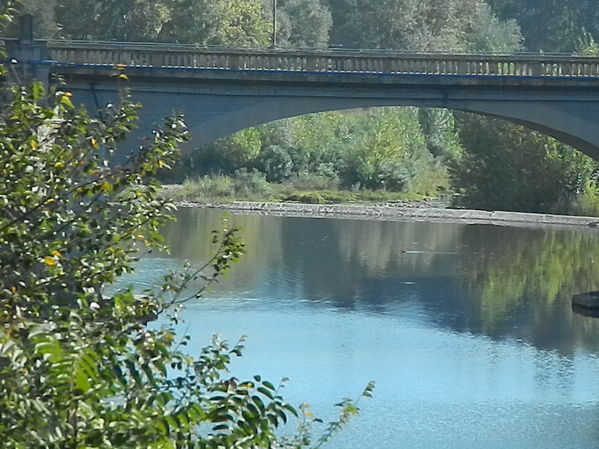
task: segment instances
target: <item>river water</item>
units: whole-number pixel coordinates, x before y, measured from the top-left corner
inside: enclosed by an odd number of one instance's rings
[[[203,298],[187,306],[184,329],[199,348],[216,332],[232,342],[242,335],[249,336],[244,357],[234,363],[234,376],[243,379],[258,373],[275,382],[284,377],[291,378],[283,393],[290,403],[308,402],[317,415],[327,420],[336,415],[333,405],[345,396],[357,396],[370,379],[377,382],[374,398],[360,402],[362,413],[328,447],[332,449],[418,449],[589,449],[599,447],[599,320],[574,314],[569,304],[571,294],[599,289],[599,232],[582,229],[541,229],[477,225],[246,216],[230,216],[228,221],[242,226],[248,253],[225,280]],[[140,288],[158,279],[162,273],[188,260],[197,265],[210,255],[210,230],[221,228],[221,212],[196,209],[179,211],[179,220],[165,231],[173,250],[172,256],[144,256],[132,281]]]

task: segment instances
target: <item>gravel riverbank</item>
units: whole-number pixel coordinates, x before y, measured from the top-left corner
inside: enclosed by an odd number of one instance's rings
[[[588,217],[510,212],[455,209],[431,207],[425,203],[418,203],[362,204],[358,205],[338,204],[331,205],[290,203],[256,202],[209,203],[204,202],[178,202],[178,207],[187,208],[191,207],[220,209],[239,214],[249,214],[302,217],[324,218],[371,219],[390,221],[427,221],[457,223],[531,226],[546,226],[599,228],[599,217]]]

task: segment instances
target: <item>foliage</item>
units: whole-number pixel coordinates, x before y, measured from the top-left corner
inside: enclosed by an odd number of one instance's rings
[[[108,296],[106,288],[123,274],[132,271],[138,249],[165,249],[159,229],[171,216],[172,206],[157,196],[158,184],[151,179],[159,168],[171,165],[177,156],[176,145],[188,136],[181,117],[172,116],[124,163],[114,166],[110,158],[135,124],[137,107],[124,95],[120,103],[104,110],[101,120],[89,117],[86,112],[73,107],[71,93],[58,90],[45,97],[42,85],[36,82],[31,88],[16,87],[6,93],[7,101],[0,117],[0,324],[0,437],[6,449],[127,447],[152,448],[304,447],[312,442],[309,430],[314,418],[300,415],[300,433],[284,438],[274,431],[290,417],[299,413],[280,397],[278,388],[257,376],[245,382],[225,377],[231,358],[241,355],[242,347],[216,340],[193,358],[185,348],[189,338],[175,335],[179,307],[226,273],[245,250],[234,228],[214,234],[215,254],[204,266],[189,266],[164,278],[161,284],[139,296],[126,289]],[[358,409],[352,401],[340,404],[340,418],[324,431],[324,439]],[[160,326],[146,326],[148,321],[162,315]],[[364,393],[369,397],[372,385]]]
[[[240,132],[201,149],[169,176],[178,182],[186,178],[217,174],[231,175],[241,169],[262,172],[269,182],[285,183],[301,174],[309,173],[338,184],[343,188],[385,190],[433,195],[450,190],[447,168],[470,157],[461,158],[462,139],[472,142],[478,138],[470,133],[487,134],[479,138],[494,148],[504,148],[501,132],[505,128],[497,121],[484,122],[498,129],[479,129],[454,120],[453,112],[421,110],[415,118],[413,109],[379,111],[359,111],[326,113],[287,120]],[[278,41],[281,46],[306,47],[384,48],[388,49],[485,52],[512,52],[524,49],[568,50],[591,56],[597,53],[595,38],[598,34],[596,15],[588,0],[576,3],[549,0],[541,4],[535,0],[382,0],[374,8],[368,0],[278,0]],[[270,43],[272,0],[98,0],[59,0],[54,9],[63,37],[128,40],[157,40],[195,43],[203,45],[264,46]],[[43,29],[55,34],[57,26],[52,24],[53,1],[26,0],[27,7],[42,17]],[[588,179],[587,166],[562,161],[560,165],[567,173],[554,172],[557,177]],[[584,193],[584,182],[578,181],[561,200],[548,199],[554,210],[566,210],[575,195]],[[495,197],[516,198],[511,192],[492,191]],[[493,189],[511,185],[506,181],[489,184]],[[527,201],[514,200],[511,207],[523,208]],[[489,204],[502,204],[490,199]],[[582,172],[574,174],[577,166]]]
[[[322,0],[285,0],[279,2],[277,13],[278,15],[278,20],[281,25],[277,32],[277,42],[278,46],[299,48],[308,48],[327,47],[329,42],[329,34],[333,24],[330,10]]]
[[[591,34],[587,32],[583,32],[583,33],[578,39],[577,45],[575,50],[577,54],[584,56],[599,56],[599,45]]]
[[[595,179],[587,179],[582,190],[575,198],[570,198],[560,211],[573,215],[586,216],[592,216],[599,217],[599,186]]]
[[[265,177],[265,175],[254,169],[249,171],[244,168],[235,171],[233,179],[236,195],[241,198],[250,198],[253,196],[266,197],[268,198],[271,194],[271,189]]]
[[[222,175],[208,175],[194,179],[189,179],[179,186],[167,186],[161,191],[160,196],[174,201],[195,202],[218,202],[223,203],[240,200],[255,201],[287,201],[313,204],[335,204],[352,202],[356,203],[418,201],[425,199],[423,195],[411,192],[392,192],[377,190],[362,189],[358,191],[341,189],[336,185],[332,184],[326,179],[311,176],[292,178],[287,182],[279,184],[269,184],[265,182],[264,176],[255,171],[251,172],[241,172],[243,176],[238,173],[232,176]]]
[[[294,175],[288,182],[291,185],[296,189],[301,190],[336,190],[339,186],[339,179],[308,172],[301,172]]]
[[[169,3],[170,16],[165,24],[160,36],[161,40],[202,44],[203,45],[218,45],[247,46],[254,47],[267,45],[269,41],[272,27],[267,19],[262,0],[174,0]]]
[[[383,0],[374,7],[366,0],[329,0],[334,22],[331,41],[335,46],[339,45],[350,48],[389,48],[407,50],[459,51],[467,49],[469,40],[480,41],[481,24],[491,22],[495,28],[503,29],[505,35],[501,37],[507,41],[519,39],[519,34],[513,24],[503,24],[491,15],[484,0]]]
[[[472,21],[466,34],[466,42],[464,49],[470,52],[485,52],[510,53],[522,49],[522,43],[523,37],[518,23],[513,19],[508,19],[504,21],[498,19],[487,4],[481,4],[477,19]]]
[[[194,155],[194,165],[200,169],[200,174],[218,173],[231,174],[237,169],[257,170],[265,175],[268,182],[294,182],[311,176],[320,181],[318,186],[299,186],[299,190],[326,190],[338,186],[347,188],[354,186],[364,189],[379,189],[400,192],[413,191],[419,193],[434,195],[439,188],[447,190],[447,175],[443,163],[452,158],[460,151],[452,115],[447,113],[430,111],[421,116],[415,108],[382,108],[377,110],[314,114],[266,125],[241,132],[200,149],[199,154]],[[430,133],[428,138],[423,134],[421,120],[428,123]]]
[[[22,0],[19,8],[21,12],[32,14],[34,17],[34,36],[44,38],[56,37],[59,32],[59,28],[56,17],[57,0]],[[19,32],[14,25],[13,29],[9,29],[9,33],[15,35]]]
[[[168,2],[160,0],[59,0],[56,10],[56,18],[61,29],[61,36],[71,39],[81,39],[131,41],[155,40],[159,35],[165,22],[169,16]]]
[[[482,209],[539,212],[555,212],[564,201],[568,202],[577,194],[583,191],[586,182],[594,178],[597,168],[597,163],[586,156],[548,137],[522,127],[492,119],[463,115],[461,128],[464,151],[463,157],[452,166],[452,174],[453,184],[459,191],[458,203],[463,206]]]
[[[25,10],[34,14],[43,24],[37,33],[45,38],[58,36],[71,39],[111,40],[126,41],[161,41],[213,45],[258,46],[266,45],[269,38],[271,25],[266,18],[261,0],[81,0],[52,0],[48,3],[37,0],[24,0]]]
[[[288,149],[282,147],[278,145],[269,145],[261,152],[259,166],[269,182],[281,182],[289,178],[292,174],[293,167],[294,163]]]
[[[432,157],[426,148],[425,141],[420,128],[417,109],[411,108],[387,108],[370,111],[367,116],[359,117],[353,121],[352,127],[346,131],[351,134],[351,145],[344,158],[340,175],[344,185],[358,185],[370,189],[387,189],[393,191],[409,191],[417,181],[418,176],[426,169],[422,168],[432,163]]]
[[[530,51],[555,51],[570,52],[575,51],[582,29],[596,37],[599,33],[599,14],[595,0],[578,0],[574,2],[559,0],[489,0],[488,2],[501,19],[513,19],[517,20],[522,30],[525,48]]]

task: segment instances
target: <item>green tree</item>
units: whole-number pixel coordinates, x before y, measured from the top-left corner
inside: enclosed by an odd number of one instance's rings
[[[34,35],[38,38],[52,38],[57,36],[59,32],[59,28],[57,23],[55,11],[57,6],[57,0],[23,0],[20,9],[23,13],[28,13],[34,16]],[[18,32],[14,26],[10,33],[15,34]]]
[[[45,99],[40,83],[29,89],[17,87],[0,120],[0,162],[3,166],[0,181],[0,356],[0,437],[5,448],[119,447],[158,448],[273,447],[303,447],[311,442],[307,426],[314,420],[303,414],[300,433],[281,440],[274,430],[296,411],[282,400],[276,387],[258,376],[245,382],[223,376],[232,357],[241,355],[242,345],[231,346],[216,340],[195,358],[180,349],[189,342],[176,336],[177,311],[172,308],[197,295],[224,272],[245,251],[233,228],[213,238],[218,247],[213,258],[205,265],[169,275],[154,289],[136,297],[128,289],[107,296],[106,289],[121,275],[132,270],[138,248],[163,249],[159,228],[169,217],[172,206],[157,197],[157,184],[150,179],[158,168],[170,165],[176,157],[175,145],[185,138],[185,126],[179,117],[170,117],[145,147],[120,166],[112,166],[106,158],[134,125],[136,107],[124,98],[120,105],[106,110],[102,122],[73,107],[68,92],[57,91]],[[326,429],[324,440],[358,409],[348,400],[341,405],[341,418]],[[166,325],[149,327],[144,323],[166,312]]]
[[[265,15],[264,6],[260,0],[59,0],[56,9],[56,18],[63,37],[71,39],[89,39],[131,41],[160,41],[198,44],[205,45],[262,46],[268,43],[271,26]],[[39,0],[26,0],[34,5],[43,5]]]
[[[585,155],[551,138],[526,128],[495,119],[469,115],[461,115],[460,133],[464,150],[463,155],[452,167],[453,184],[460,194],[458,201],[460,205],[472,208],[492,210],[508,210],[528,212],[558,212],[579,193],[583,191],[587,182],[593,178],[597,169],[597,163]]]
[[[122,274],[132,271],[139,249],[165,249],[159,229],[171,216],[173,206],[158,197],[158,184],[151,179],[158,169],[170,166],[177,157],[176,145],[188,136],[181,116],[170,116],[148,141],[124,163],[113,165],[110,158],[135,125],[137,108],[124,93],[119,103],[104,110],[101,119],[93,119],[84,111],[73,106],[71,93],[59,89],[46,95],[40,82],[31,86],[6,89],[0,119],[0,436],[4,449],[104,448],[109,447],[148,449],[289,447],[320,446],[358,410],[349,399],[340,404],[341,417],[327,426],[319,439],[311,438],[312,415],[287,405],[274,385],[257,376],[244,382],[226,374],[231,358],[241,355],[242,347],[217,340],[191,357],[187,337],[175,334],[180,307],[225,273],[245,250],[234,228],[214,234],[215,254],[204,266],[189,266],[164,278],[156,287],[136,296],[128,289],[110,293],[108,289]],[[285,437],[275,432],[292,415],[299,415],[299,433]],[[147,322],[161,316],[160,325],[147,326]],[[363,394],[370,396],[371,384]]]
[[[167,0],[59,0],[56,10],[56,17],[63,37],[70,39],[80,39],[130,41],[139,41],[156,40],[169,16],[170,12]]]
[[[510,53],[522,49],[522,43],[523,39],[520,28],[515,20],[509,19],[504,21],[500,20],[493,13],[488,5],[484,4],[480,7],[476,20],[472,21],[466,33],[465,38],[466,42],[465,49],[470,52],[489,52]]]
[[[512,22],[505,23],[494,17],[483,0],[383,0],[374,7],[366,0],[328,0],[333,17],[333,27],[331,33],[331,44],[352,48],[383,48],[407,50],[446,51],[463,51],[469,49],[470,38],[477,42],[482,39],[479,35],[485,25],[492,25],[491,32],[497,36],[496,28],[503,29],[504,35],[500,39],[509,41],[518,40],[520,35]]]
[[[394,191],[405,191],[416,190],[418,182],[417,178],[425,173],[427,168],[433,161],[432,155],[428,152],[418,119],[418,111],[414,108],[382,108],[370,112],[365,115],[355,117],[351,126],[353,137],[353,143],[345,155],[341,177],[345,185],[358,185],[371,189],[388,189]]]
[[[513,19],[517,21],[522,30],[525,48],[530,51],[560,51],[571,52],[575,50],[581,33],[585,31],[596,37],[599,35],[599,12],[595,0],[580,0],[573,2],[558,0],[490,0],[488,2],[501,19]]]
[[[160,33],[160,39],[164,41],[210,45],[248,46],[253,47],[266,46],[270,40],[272,25],[266,15],[264,5],[261,0],[173,0],[169,5],[170,16]]]
[[[327,47],[329,43],[329,35],[332,24],[332,20],[331,13],[326,4],[319,0],[287,0],[285,1],[279,1],[278,18],[281,25],[277,32],[277,42],[279,46],[301,48],[308,48]]]

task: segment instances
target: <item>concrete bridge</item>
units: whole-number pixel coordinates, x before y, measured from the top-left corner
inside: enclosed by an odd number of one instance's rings
[[[90,109],[102,107],[116,99],[117,84],[113,75],[118,64],[127,73],[134,100],[143,103],[140,133],[147,133],[152,125],[173,110],[184,112],[196,146],[242,129],[279,119],[317,112],[377,106],[414,106],[430,108],[446,108],[498,117],[541,131],[577,148],[599,160],[599,58],[544,54],[491,55],[361,51],[299,50],[259,50],[197,47],[192,45],[51,41],[37,41],[21,38],[6,41],[9,55],[18,61],[14,66],[21,77],[33,77],[51,83],[54,75],[60,75],[73,93],[75,102],[87,105]]]

